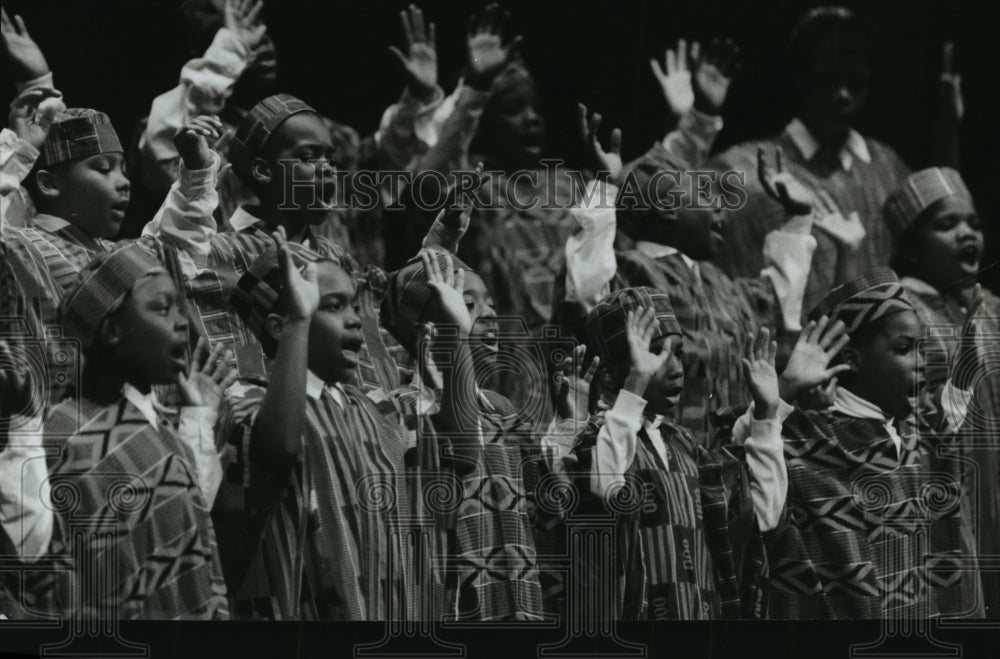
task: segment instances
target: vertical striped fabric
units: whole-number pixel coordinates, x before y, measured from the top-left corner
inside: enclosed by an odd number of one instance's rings
[[[301,460],[295,465],[292,480],[272,509],[247,510],[245,532],[263,534],[258,554],[248,559],[241,583],[231,584],[237,594],[234,609],[240,616],[319,620],[359,620],[416,619],[421,612],[408,609],[404,593],[413,591],[413,566],[405,560],[401,540],[409,504],[405,476],[403,433],[394,409],[380,410],[358,388],[346,386],[345,408],[341,408],[325,390],[319,399],[307,398],[307,431]],[[230,427],[227,479],[241,486],[251,484],[248,439],[263,390],[257,388],[233,406],[234,414],[227,422]]]

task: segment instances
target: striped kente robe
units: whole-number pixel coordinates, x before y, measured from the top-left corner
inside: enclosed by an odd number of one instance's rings
[[[58,597],[67,611],[77,610],[85,617],[114,615],[123,619],[228,619],[227,595],[210,513],[198,484],[194,455],[170,428],[155,429],[131,403],[124,398],[106,407],[85,399],[68,399],[53,409],[45,424],[46,443],[64,442],[62,457],[53,470],[52,491],[59,522],[52,542],[52,553],[71,560],[73,589],[66,579],[59,579]],[[76,593],[78,601],[70,601],[68,593]]]
[[[667,462],[662,459],[644,427],[639,430],[635,456],[624,478],[629,494],[617,496],[620,507],[613,509],[590,489],[590,473],[598,434],[605,421],[603,411],[593,416],[573,451],[580,460],[574,468],[581,501],[579,515],[615,517],[616,570],[619,581],[613,615],[622,619],[683,620],[762,617],[761,600],[766,563],[749,492],[749,476],[743,462],[742,447],[730,446],[710,451],[699,445],[684,427],[665,421],[658,426],[666,448]],[[607,589],[611,578],[592,565],[586,567],[580,590]],[[585,619],[594,618],[594,612],[583,613]]]
[[[730,211],[727,238],[714,262],[732,277],[757,277],[764,265],[762,251],[766,235],[784,224],[787,218],[780,204],[766,195],[757,176],[757,147],[772,155],[777,145],[783,149],[785,169],[810,189],[825,191],[845,216],[856,210],[867,234],[857,255],[858,272],[889,264],[893,242],[891,234],[882,217],[882,207],[889,194],[896,190],[911,172],[890,147],[874,139],[863,138],[872,162],[866,163],[856,156],[847,172],[839,164],[833,165],[817,154],[807,162],[786,131],[775,137],[738,144],[712,158],[707,166],[719,172],[735,171],[743,174],[747,200],[743,207]],[[802,310],[808,313],[836,284],[836,268],[839,256],[836,244],[820,230],[813,230],[817,243]]]
[[[981,376],[975,379],[972,399],[964,433],[965,456],[977,465],[976,482],[970,482],[962,518],[970,528],[971,544],[968,555],[1000,556],[1000,472],[1000,375],[994,367],[1000,357],[1000,347],[995,340],[1000,334],[1000,298],[984,289],[984,302],[976,320]],[[945,295],[925,282],[904,276],[901,282],[922,323],[929,333],[935,327],[934,334],[950,336],[949,345],[937,345],[936,355],[927,354],[928,363],[936,357],[943,357],[946,349],[956,350],[958,336],[965,322],[967,310],[954,297]],[[1000,617],[1000,572],[985,570],[979,574],[987,617]],[[977,589],[969,588],[964,601],[971,603]]]
[[[962,558],[961,535],[962,467],[954,446],[955,436],[938,435],[922,423],[919,431],[903,423],[899,455],[883,421],[855,418],[833,411],[795,411],[786,419],[783,429],[788,476],[788,497],[780,526],[765,534],[770,564],[769,605],[773,619],[808,619],[921,618],[960,613],[963,575],[957,563]]]
[[[480,401],[480,418],[484,444],[477,466],[460,477],[460,500],[453,517],[447,521],[446,616],[466,620],[541,620],[546,612],[539,572],[539,557],[535,543],[536,532],[549,551],[556,551],[557,540],[544,530],[546,525],[535,497],[542,467],[540,453],[534,440],[532,424],[518,414],[509,400],[496,392],[484,391]],[[561,592],[549,599],[550,613],[556,613]]]
[[[303,450],[286,487],[281,492],[268,492],[259,482],[251,465],[249,438],[265,389],[254,385],[232,403],[232,414],[226,423],[231,449],[224,461],[228,479],[243,490],[242,500],[225,513],[216,508],[217,515],[226,516],[223,555],[232,562],[227,569],[235,616],[317,620],[399,620],[420,618],[415,603],[419,595],[410,554],[403,546],[404,523],[409,511],[404,462],[405,442],[398,415],[391,404],[377,406],[356,387],[344,386],[343,409],[325,387],[319,397],[306,396],[306,427]]]

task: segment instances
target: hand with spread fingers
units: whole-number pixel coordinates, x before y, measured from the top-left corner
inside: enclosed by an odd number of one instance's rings
[[[177,374],[177,383],[182,403],[186,406],[202,406],[217,409],[221,401],[223,394],[236,378],[237,374],[231,363],[232,351],[219,344],[210,350],[208,342],[204,337],[200,337],[186,373],[182,372]]]
[[[776,418],[780,396],[778,378],[775,369],[775,361],[777,350],[777,343],[771,340],[771,334],[768,328],[762,326],[747,344],[745,356],[742,361],[744,374],[754,403],[754,417],[759,420]]]
[[[493,80],[516,55],[522,39],[519,35],[504,45],[503,33],[510,17],[509,11],[501,14],[497,3],[490,3],[478,17],[474,16],[470,18],[467,38],[469,70],[466,82],[477,89],[488,90]]]
[[[308,262],[301,271],[296,264],[287,240],[286,230],[280,225],[272,235],[278,248],[278,259],[287,298],[286,315],[289,321],[309,321],[318,308],[320,297],[316,262]]]
[[[439,324],[446,323],[455,325],[459,331],[459,338],[466,338],[471,331],[472,321],[463,295],[465,272],[462,268],[455,270],[452,254],[448,253],[444,255],[444,269],[440,266],[433,250],[424,249],[419,253],[428,282],[433,292],[431,303],[431,317],[435,318]]]
[[[633,311],[628,311],[626,318],[626,337],[629,348],[630,359],[629,370],[623,389],[642,397],[650,381],[664,366],[670,357],[672,339],[667,337],[658,353],[651,350],[651,345],[659,324],[656,318],[655,311],[652,307],[643,307]]]
[[[234,32],[239,40],[252,52],[256,50],[263,40],[266,32],[266,25],[262,22],[261,14],[263,7],[263,0],[226,0],[224,12],[224,26]]]
[[[574,419],[580,422],[586,422],[589,417],[589,404],[591,384],[596,373],[600,362],[599,357],[595,356],[585,370],[581,373],[583,365],[586,359],[586,346],[582,344],[576,347],[570,357],[566,359],[561,370],[556,373],[557,395],[557,411],[562,419]]]
[[[417,98],[424,102],[431,102],[438,89],[438,60],[436,48],[436,28],[433,22],[426,24],[422,10],[411,4],[408,9],[400,12],[400,18],[405,38],[406,54],[394,45],[389,48],[404,72],[410,92]]]
[[[780,379],[781,398],[790,403],[796,403],[801,395],[817,387],[825,386],[839,373],[849,370],[849,365],[841,364],[831,367],[830,363],[850,341],[842,321],[830,323],[828,317],[824,315],[817,320],[810,321],[800,334]]]
[[[5,59],[10,62],[16,80],[23,81],[29,81],[42,77],[50,72],[49,66],[40,48],[29,34],[24,21],[20,16],[16,15],[11,19],[3,8],[0,8],[0,48],[3,52]]]
[[[592,166],[597,174],[598,178],[606,178],[616,185],[621,179],[624,169],[621,153],[621,146],[622,134],[620,129],[616,128],[611,131],[609,151],[604,150],[597,138],[597,132],[602,120],[602,116],[596,113],[590,116],[588,121],[588,109],[583,103],[578,103],[578,124],[580,136],[587,145]]]
[[[692,83],[691,71],[688,67],[688,51],[686,39],[679,39],[677,49],[667,49],[665,56],[665,71],[657,59],[650,59],[650,65],[653,73],[660,86],[665,100],[672,114],[677,118],[683,117],[694,106],[695,96]],[[692,49],[698,48],[696,43]]]

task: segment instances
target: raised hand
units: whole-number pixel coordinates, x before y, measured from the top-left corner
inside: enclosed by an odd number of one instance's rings
[[[589,407],[590,387],[599,365],[600,359],[595,356],[585,371],[581,374],[582,366],[586,359],[586,348],[585,344],[580,344],[574,350],[571,356],[563,364],[561,370],[556,373],[557,395],[557,413],[564,419],[573,419],[584,423],[589,417]]]
[[[788,214],[794,216],[807,215],[812,212],[814,201],[813,195],[796,179],[784,169],[783,154],[781,147],[776,147],[775,153],[776,169],[773,169],[767,161],[763,147],[758,147],[757,159],[758,163],[758,177],[766,194],[783,206]]]
[[[812,410],[821,411],[829,409],[833,404],[835,400],[837,385],[837,377],[832,377],[825,387],[822,385],[814,387],[800,394],[794,405],[801,410]]]
[[[12,102],[9,120],[11,128],[17,136],[37,149],[41,148],[50,132],[53,120],[58,113],[66,109],[61,92],[50,88],[34,87],[23,92]]]
[[[317,280],[317,271],[315,262],[308,262],[301,272],[295,263],[288,242],[284,226],[279,226],[272,236],[278,248],[278,259],[287,298],[286,316],[289,321],[302,321],[309,320],[318,308],[320,296]]]
[[[0,339],[0,419],[10,418],[13,414],[25,414],[31,417],[38,412],[37,405],[32,405],[32,382],[29,372],[18,370],[11,350],[6,341]]]
[[[762,326],[747,344],[746,355],[742,361],[744,373],[754,404],[754,415],[756,419],[770,419],[776,417],[780,396],[778,378],[774,367],[777,350],[777,343],[772,341],[769,329]]]
[[[840,247],[848,250],[855,251],[859,248],[867,234],[856,210],[852,211],[846,218],[838,211],[825,214],[823,217],[813,220],[813,225],[825,233]]]
[[[24,21],[18,14],[11,20],[4,9],[0,7],[0,45],[5,57],[11,64],[15,79],[21,81],[33,80],[50,72],[49,66],[40,48],[27,31]]]
[[[620,182],[624,167],[621,155],[621,142],[622,134],[620,129],[616,128],[611,131],[610,140],[610,150],[606,152],[597,139],[597,132],[603,117],[597,113],[593,114],[588,121],[588,109],[583,103],[578,103],[578,124],[580,136],[587,145],[592,166],[599,177],[606,176],[614,183]]]
[[[627,313],[626,320],[626,336],[629,349],[629,372],[623,388],[641,397],[652,377],[661,370],[671,355],[671,338],[666,338],[659,353],[654,353],[649,349],[658,326],[654,308],[644,307]]]
[[[221,136],[224,130],[221,120],[215,115],[201,115],[193,119],[177,133],[174,139],[175,146],[185,165],[188,170],[198,170],[208,168],[212,161],[211,153],[212,147]]]
[[[187,371],[178,373],[177,382],[182,404],[186,406],[202,406],[218,409],[223,393],[235,379],[237,375],[230,362],[232,352],[219,343],[210,351],[208,342],[204,337],[200,337]]]
[[[433,292],[431,306],[432,316],[439,323],[449,323],[457,326],[460,333],[459,339],[467,337],[471,331],[472,321],[463,294],[465,273],[463,269],[455,270],[452,254],[444,253],[445,263],[443,271],[440,266],[434,250],[422,249],[420,255],[428,282]]]
[[[947,113],[947,119],[956,124],[960,122],[964,116],[964,103],[961,88],[961,75],[954,71],[953,64],[954,42],[948,42],[943,45],[942,58],[942,70],[940,76],[940,90],[942,105]]]
[[[793,404],[804,393],[829,382],[839,373],[848,370],[849,366],[845,364],[829,367],[830,361],[849,343],[850,337],[846,334],[844,323],[840,321],[830,324],[828,316],[823,315],[816,321],[810,321],[800,334],[780,379],[781,399]]]
[[[406,43],[407,53],[405,54],[395,46],[388,47],[402,67],[410,92],[419,99],[426,101],[432,100],[437,89],[438,73],[435,24],[431,22],[425,26],[422,10],[411,4],[408,9],[400,12],[400,17]]]
[[[417,345],[422,351],[421,360],[417,363],[421,368],[421,374],[424,384],[435,391],[441,391],[444,386],[444,378],[440,370],[434,361],[432,349],[434,340],[437,336],[434,322],[427,322],[420,325],[417,334]]]
[[[470,17],[467,39],[470,73],[467,80],[471,85],[480,89],[486,89],[492,81],[515,55],[523,38],[517,36],[504,46],[502,33],[510,17],[509,12],[505,12],[500,17],[497,3],[490,3],[478,17],[474,16]]]
[[[727,97],[729,86],[739,69],[739,50],[732,40],[713,39],[702,55],[698,43],[693,44],[690,51],[693,96],[693,105],[697,110],[714,115],[719,113]]]
[[[250,51],[254,51],[261,43],[266,32],[266,26],[261,19],[261,12],[263,8],[262,0],[226,0],[224,15],[224,26],[234,32],[240,40]]]
[[[650,64],[654,75],[661,88],[664,98],[673,115],[678,118],[684,115],[694,106],[695,96],[692,84],[691,72],[688,67],[688,53],[686,40],[679,38],[677,50],[667,49],[665,57],[665,72],[656,59],[651,59]],[[697,43],[692,46],[692,50],[697,54]]]

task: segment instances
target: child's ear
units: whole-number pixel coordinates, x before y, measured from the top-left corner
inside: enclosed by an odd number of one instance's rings
[[[122,328],[113,313],[102,321],[98,330],[98,340],[105,345],[113,348],[118,346],[122,339]]]
[[[270,165],[263,158],[255,157],[251,165],[251,174],[255,181],[261,184],[267,184],[271,182],[272,176]]]
[[[280,315],[271,313],[264,320],[264,331],[272,338],[276,341],[280,340],[283,328],[283,320]]]
[[[859,352],[848,344],[841,352],[841,358],[842,362],[850,367],[850,372],[856,373],[860,370],[861,362],[861,358]]]
[[[36,172],[35,179],[36,187],[39,193],[44,197],[48,199],[53,199],[59,195],[59,187],[57,179],[50,170],[41,169]]]

